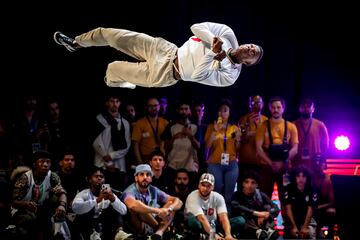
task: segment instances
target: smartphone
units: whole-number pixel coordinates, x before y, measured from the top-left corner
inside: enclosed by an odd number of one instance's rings
[[[101,189],[104,190],[106,190],[110,188],[110,185],[108,184],[102,184],[102,185]]]

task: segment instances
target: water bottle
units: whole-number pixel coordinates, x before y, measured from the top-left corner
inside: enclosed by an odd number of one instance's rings
[[[209,240],[216,240],[216,225],[215,220],[211,220],[210,223],[210,229]]]

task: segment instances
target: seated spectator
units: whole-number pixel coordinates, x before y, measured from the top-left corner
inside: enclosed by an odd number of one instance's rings
[[[161,239],[165,231],[171,224],[176,211],[180,209],[183,203],[177,198],[169,195],[157,188],[151,185],[153,174],[149,164],[141,164],[136,167],[135,175],[135,182],[128,187],[123,193],[122,198],[129,210],[129,217],[131,226],[137,234],[139,236],[155,232],[155,233],[151,235],[150,239]]]
[[[173,196],[178,197],[182,202],[186,202],[186,199],[190,193],[189,180],[189,174],[187,170],[183,168],[181,168],[176,171],[173,187],[169,188],[169,194]],[[185,206],[184,204],[180,210],[176,212],[174,219],[174,225],[175,229],[184,229],[185,226],[184,221],[184,210]]]
[[[336,210],[334,206],[334,193],[333,186],[331,181],[330,174],[328,174],[323,171],[325,166],[326,159],[320,155],[316,155],[313,162],[314,163],[312,168],[313,174],[312,180],[313,186],[316,191],[318,195],[318,204],[314,212],[314,216],[317,223],[317,235],[320,239],[324,237],[323,231],[320,229],[325,226],[328,226],[328,233],[327,238],[333,238],[333,232],[334,226],[337,222],[336,217]]]
[[[153,173],[152,182],[151,184],[161,190],[166,192],[168,187],[169,182],[168,179],[165,179],[164,171],[163,173],[165,162],[164,155],[159,149],[154,151],[151,155],[150,161],[149,163],[151,167],[151,169]]]
[[[185,206],[185,212],[189,229],[193,232],[201,236],[210,234],[211,227],[210,223],[215,222],[216,226],[216,232],[221,232],[226,240],[235,238],[231,234],[237,234],[245,223],[245,220],[240,216],[229,220],[224,197],[212,189],[214,189],[215,179],[213,175],[209,173],[203,173],[199,181],[198,189],[191,192],[187,198]]]
[[[241,233],[241,237],[256,239],[275,239],[278,235],[274,228],[274,219],[280,211],[276,204],[273,203],[269,197],[258,189],[259,175],[254,171],[248,171],[244,173],[242,180],[242,188],[233,195],[232,200],[232,216],[242,216],[246,222],[244,228],[244,232]]]
[[[125,215],[127,211],[125,204],[121,202],[119,198],[113,193],[110,185],[106,184],[105,185],[104,170],[100,168],[94,167],[89,171],[88,178],[90,188],[83,190],[77,194],[72,203],[72,209],[77,215],[75,220],[77,228],[83,236],[84,239],[114,239],[118,240],[123,239],[128,239],[133,235],[125,233],[122,229],[122,219],[121,215]]]
[[[74,151],[70,149],[65,149],[59,157],[60,157],[59,165],[57,173],[59,175],[63,187],[67,193],[67,205],[68,207],[66,217],[67,224],[71,233],[73,239],[76,239],[76,236],[80,236],[76,229],[73,222],[76,215],[72,210],[72,202],[78,192],[82,190],[86,187],[85,178],[78,170],[76,167],[76,160]]]
[[[284,204],[286,209],[284,222],[285,228],[285,236],[290,238],[311,239],[316,239],[316,223],[313,217],[314,208],[317,204],[317,195],[314,191],[311,185],[311,178],[309,172],[305,168],[300,166],[293,169],[290,175],[290,183],[287,187],[285,193]]]
[[[19,234],[18,238],[35,239],[50,239],[52,226],[51,221],[52,216],[59,221],[65,218],[67,203],[66,193],[61,184],[59,176],[50,170],[51,164],[51,154],[45,151],[39,151],[33,154],[33,164],[32,169],[22,174],[16,181],[14,187],[12,201],[12,218],[17,228]]]

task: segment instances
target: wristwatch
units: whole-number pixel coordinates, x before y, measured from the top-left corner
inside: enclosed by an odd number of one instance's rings
[[[169,207],[169,211],[172,212],[174,211],[173,207]]]

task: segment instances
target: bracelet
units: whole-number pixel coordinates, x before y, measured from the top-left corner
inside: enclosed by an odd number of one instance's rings
[[[169,209],[170,212],[173,212],[174,211],[173,207],[170,206]]]

